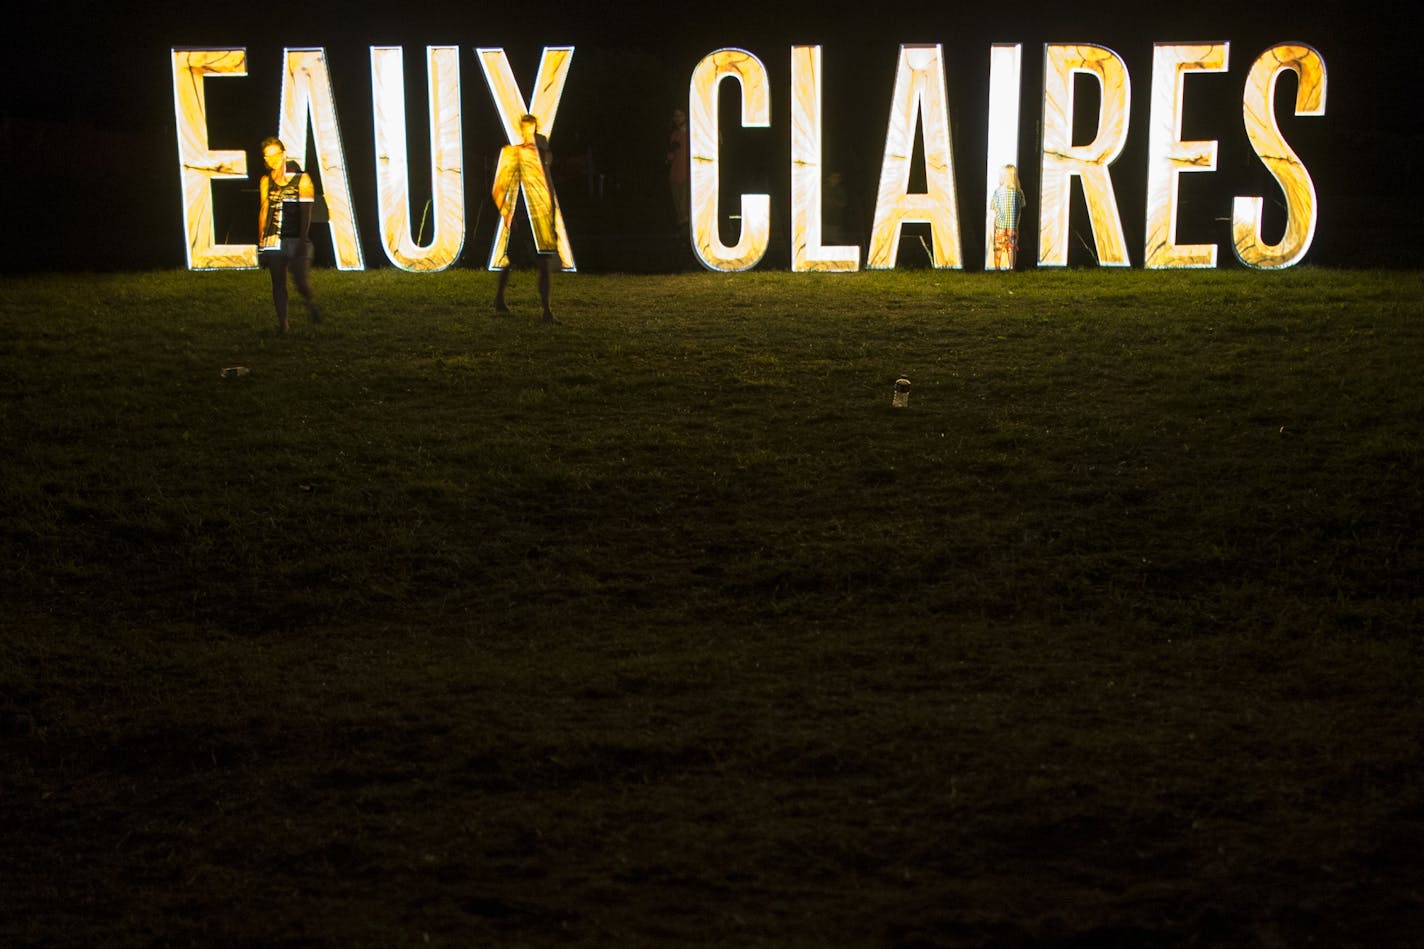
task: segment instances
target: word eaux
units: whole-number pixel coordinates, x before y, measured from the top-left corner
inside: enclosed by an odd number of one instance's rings
[[[1130,264],[1109,168],[1126,144],[1131,85],[1123,58],[1100,45],[1045,45],[1038,265],[1063,266],[1067,264],[1070,194],[1074,177],[1083,188],[1099,262],[1107,267]],[[940,45],[901,46],[866,266],[875,269],[894,268],[904,224],[929,224],[935,268],[963,267],[948,102]],[[1274,97],[1278,77],[1289,70],[1298,76],[1295,115],[1323,115],[1325,102],[1325,65],[1319,53],[1304,44],[1279,44],[1259,55],[1248,73],[1242,100],[1245,129],[1250,145],[1284,193],[1288,218],[1282,240],[1271,245],[1261,237],[1262,197],[1235,197],[1231,220],[1236,257],[1250,267],[1287,268],[1302,259],[1313,239],[1317,216],[1314,182],[1275,124]],[[742,127],[769,127],[770,99],[766,70],[758,58],[746,50],[730,48],[709,53],[694,70],[690,94],[692,236],[698,257],[709,270],[734,271],[755,267],[766,251],[770,228],[770,197],[764,193],[740,195],[741,228],[736,244],[724,245],[719,236],[719,92],[724,79],[740,86]],[[1215,170],[1217,142],[1181,140],[1185,78],[1193,72],[1225,72],[1230,44],[1224,43],[1154,45],[1144,261],[1148,268],[1214,267],[1216,244],[1176,244],[1179,174]],[[821,47],[795,45],[791,50],[791,257],[795,271],[854,271],[860,268],[860,247],[822,244]],[[991,47],[985,219],[986,268],[992,268],[992,213],[989,204],[1001,167],[1017,163],[1021,46],[1006,44]],[[1101,92],[1096,135],[1087,145],[1073,145],[1074,74],[1095,77]],[[925,192],[908,192],[917,121],[923,138]]]
[[[440,271],[460,257],[466,233],[458,47],[427,47],[432,182],[430,242],[421,246],[412,238],[402,50],[398,46],[370,48],[378,205],[383,249],[393,265],[409,271]],[[246,152],[209,150],[204,79],[209,76],[246,76],[246,50],[240,49],[173,49],[172,54],[175,111],[190,270],[256,267],[256,246],[216,244],[211,183],[217,179],[247,178]],[[364,264],[326,57],[322,48],[285,49],[278,135],[291,155],[306,157],[310,120],[338,269],[363,270]],[[476,52],[510,144],[520,143],[519,120],[526,112],[538,115],[542,135],[552,133],[574,47],[550,47],[543,50],[531,103],[524,100],[502,48],[478,48]],[[575,264],[562,214],[555,209],[561,267],[573,271]],[[499,220],[491,254],[491,266],[508,240],[507,227]]]

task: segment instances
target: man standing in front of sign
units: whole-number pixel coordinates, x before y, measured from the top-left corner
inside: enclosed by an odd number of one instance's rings
[[[507,228],[512,232],[516,208],[522,188],[538,264],[538,285],[545,323],[558,324],[550,309],[550,274],[553,260],[559,256],[555,220],[556,200],[549,171],[552,160],[547,138],[538,133],[538,120],[533,114],[525,114],[520,120],[521,144],[504,146],[501,150],[492,191],[493,201]],[[507,251],[497,265],[498,271],[494,308],[497,313],[509,313],[504,297],[511,269]]]

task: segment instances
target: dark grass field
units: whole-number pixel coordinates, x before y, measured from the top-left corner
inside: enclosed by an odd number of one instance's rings
[[[492,316],[490,274],[317,273],[326,322],[274,337],[263,273],[9,278],[0,287],[0,944],[8,946],[1411,946],[1424,930],[1424,376],[1424,275],[1299,268],[1282,274],[1101,272],[556,276],[557,328],[538,325],[531,274],[515,275],[513,319]],[[910,407],[890,408],[891,382],[912,379]]]

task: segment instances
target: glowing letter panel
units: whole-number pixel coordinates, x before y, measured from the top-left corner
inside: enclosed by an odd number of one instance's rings
[[[930,223],[934,268],[961,268],[962,262],[948,108],[941,47],[937,45],[902,45],[892,100],[875,213],[866,266],[877,270],[895,267],[902,228],[905,223]],[[924,135],[926,193],[908,194],[917,117]]]
[[[821,46],[793,46],[791,62],[792,107],[792,143],[791,166],[792,200],[792,271],[854,271],[859,269],[859,246],[826,246],[822,244],[822,202],[823,198],[821,121],[822,115]]]
[[[1182,141],[1183,92],[1187,73],[1196,71],[1223,72],[1227,69],[1229,43],[1208,44],[1158,44],[1154,47],[1146,210],[1146,238],[1144,266],[1150,269],[1216,267],[1218,247],[1214,245],[1176,245],[1176,230],[1178,214],[1178,175],[1189,172],[1208,172],[1216,169],[1217,141]]]
[[[386,255],[396,266],[408,271],[440,271],[452,265],[460,254],[465,234],[465,211],[463,185],[458,47],[427,47],[427,66],[430,119],[432,192],[431,201],[432,236],[429,245],[419,246],[411,233],[410,191],[402,49],[373,46],[371,56],[377,187],[381,234]]]
[[[1295,115],[1323,116],[1326,102],[1326,74],[1324,61],[1317,51],[1304,45],[1282,44],[1267,50],[1253,64],[1247,78],[1243,100],[1245,128],[1251,145],[1284,192],[1287,210],[1286,230],[1278,244],[1266,244],[1261,233],[1263,198],[1236,196],[1233,207],[1233,242],[1236,255],[1245,265],[1260,269],[1280,269],[1299,263],[1313,241],[1318,213],[1315,189],[1310,175],[1281,134],[1275,118],[1275,89],[1280,74],[1292,70],[1298,75]]]
[[[1076,176],[1082,184],[1099,264],[1107,266],[1128,266],[1130,262],[1109,170],[1126,142],[1130,100],[1129,76],[1123,60],[1111,50],[1093,45],[1051,45],[1045,45],[1039,264],[1043,266],[1066,266],[1068,253],[1070,194],[1072,179]],[[1102,91],[1096,138],[1086,145],[1072,145],[1074,75],[1080,73],[1095,76]]]
[[[533,114],[538,120],[538,132],[546,138],[551,138],[559,105],[575,47],[544,47],[538,69],[532,101],[526,105],[503,48],[477,48],[476,52],[502,121],[509,145],[521,143],[520,120],[524,114]],[[574,272],[576,266],[562,213],[555,196],[554,219],[561,269]],[[507,266],[508,229],[501,218],[498,224],[488,266],[490,270],[503,269]]]
[[[985,201],[985,270],[995,269],[993,247],[993,219],[992,199],[1005,165],[1018,165],[1018,132],[1021,77],[1021,46],[1016,44],[996,44],[991,49],[991,62],[988,105],[987,158]]]
[[[193,270],[251,268],[257,265],[256,245],[216,245],[211,182],[215,179],[241,179],[247,177],[246,152],[241,150],[215,151],[209,149],[206,104],[203,83],[206,76],[246,76],[246,57],[244,49],[173,50],[172,62],[177,143],[186,233],[187,266]]]
[[[296,157],[304,170],[311,170],[307,162],[308,118],[314,135],[322,191],[329,215],[329,225],[337,267],[342,270],[363,270],[364,264],[325,53],[321,48],[286,49],[278,137],[283,141],[289,156]]]
[[[728,48],[709,53],[694,69],[690,85],[689,104],[691,213],[695,252],[705,268],[730,272],[750,269],[758,263],[768,247],[770,228],[770,197],[765,194],[745,194],[741,196],[741,232],[737,243],[730,247],[721,242],[718,221],[720,164],[718,118],[719,92],[722,80],[730,78],[741,86],[741,123],[743,127],[768,127],[770,110],[769,87],[765,67],[756,56],[744,50]]]

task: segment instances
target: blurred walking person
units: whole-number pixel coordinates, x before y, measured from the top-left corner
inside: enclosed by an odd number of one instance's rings
[[[312,245],[308,238],[315,200],[315,189],[310,178],[295,161],[288,161],[283,143],[277,137],[269,137],[261,143],[263,162],[267,169],[259,184],[259,261],[270,273],[279,334],[284,334],[288,327],[288,302],[287,279],[289,272],[296,289],[306,303],[311,323],[319,323],[322,311],[315,300],[310,281]]]
[[[533,241],[538,269],[538,286],[542,309],[542,318],[545,323],[558,324],[550,308],[550,289],[552,261],[558,257],[558,241],[555,223],[556,202],[550,171],[552,155],[547,138],[539,134],[537,117],[526,113],[520,120],[521,143],[501,148],[492,191],[493,201],[513,239],[514,220],[522,185],[526,212]],[[496,266],[498,272],[494,308],[497,313],[509,313],[505,293],[511,271],[508,252]]]

